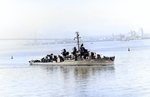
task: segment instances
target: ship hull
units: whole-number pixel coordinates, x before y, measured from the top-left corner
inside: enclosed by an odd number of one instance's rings
[[[105,66],[114,65],[114,63],[115,57],[106,57],[108,58],[97,59],[93,59],[79,60],[76,61],[72,60],[66,60],[63,62],[53,62],[55,61],[51,62],[35,62],[31,60],[30,62],[29,60],[30,65],[44,65],[59,66]]]

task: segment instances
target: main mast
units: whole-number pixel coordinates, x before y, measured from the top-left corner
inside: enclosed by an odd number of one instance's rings
[[[82,38],[80,37],[79,36],[79,32],[76,32],[77,35],[78,36],[74,38],[74,40],[77,39],[78,51],[79,49],[79,44],[80,46],[79,42],[79,38]]]

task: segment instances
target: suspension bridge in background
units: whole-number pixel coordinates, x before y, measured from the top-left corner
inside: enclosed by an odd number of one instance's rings
[[[40,42],[53,44],[62,43],[74,42],[74,40],[70,38],[71,39],[65,38],[44,38],[48,36],[44,36],[38,33],[39,34],[35,33],[33,34],[35,35],[30,34],[30,35],[23,36],[19,38],[18,37],[14,38],[0,38],[0,41],[3,41],[1,40],[6,41],[20,41],[18,40],[23,41],[32,41],[33,43],[31,44],[39,44]]]

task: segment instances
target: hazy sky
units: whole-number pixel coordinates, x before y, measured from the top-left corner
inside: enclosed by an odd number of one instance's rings
[[[144,33],[149,33],[150,35],[150,16],[149,11],[150,7],[149,4],[150,1],[146,0],[0,0],[0,38],[11,37],[26,37],[24,38],[30,37],[34,37],[34,33],[38,33],[36,37],[62,37],[60,36],[69,37],[74,37],[76,31],[79,31],[81,36],[96,35],[105,35],[112,34],[127,33],[131,31],[132,30],[138,31],[139,28],[142,27],[144,31]]]

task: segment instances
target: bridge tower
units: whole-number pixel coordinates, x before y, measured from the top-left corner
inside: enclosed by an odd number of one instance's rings
[[[34,35],[34,43],[36,46],[37,42],[37,34],[35,30]]]

